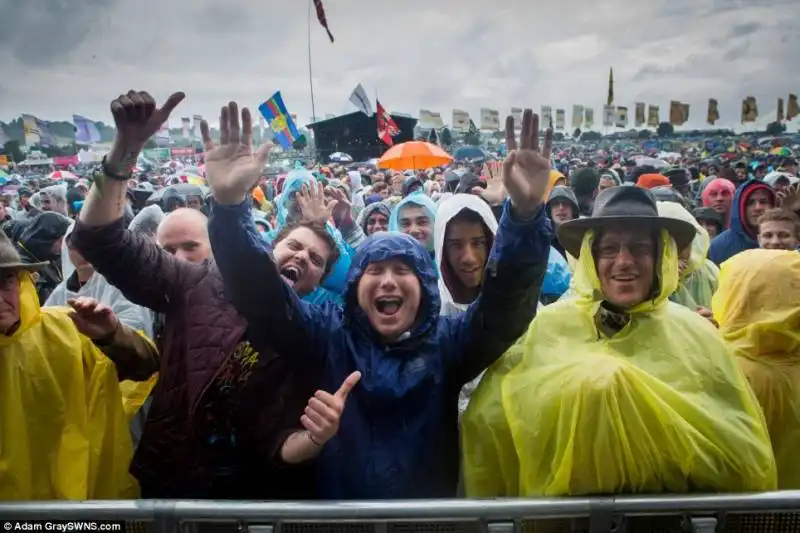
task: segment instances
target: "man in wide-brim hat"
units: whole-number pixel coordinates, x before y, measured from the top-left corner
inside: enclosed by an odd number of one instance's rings
[[[85,334],[96,330],[110,319],[107,314],[74,309],[72,315],[63,308],[41,308],[30,274],[44,267],[47,263],[24,263],[8,237],[0,231],[0,384],[0,402],[4,424],[9,430],[0,436],[0,444],[6,465],[0,478],[0,500],[131,498],[138,496],[138,486],[128,472],[132,449],[116,366],[89,337],[79,334],[77,314],[82,316]]]
[[[759,407],[735,358],[713,326],[696,312],[669,300],[679,284],[679,250],[688,247],[696,232],[691,222],[659,217],[653,193],[638,187],[614,187],[598,194],[591,217],[562,223],[558,229],[559,240],[573,257],[572,294],[542,309],[501,364],[489,367],[461,420],[466,494],[471,497],[542,497],[629,493],[731,492],[775,490],[778,480],[770,438]]]
[[[576,258],[580,257],[586,232],[593,231],[590,247],[605,301],[620,309],[630,308],[650,298],[657,287],[656,264],[664,250],[659,235],[664,229],[680,250],[690,245],[697,231],[691,224],[681,220],[659,216],[655,197],[648,190],[636,187],[615,187],[602,191],[596,199],[591,217],[577,219],[560,224],[557,231],[559,240],[569,254]]]

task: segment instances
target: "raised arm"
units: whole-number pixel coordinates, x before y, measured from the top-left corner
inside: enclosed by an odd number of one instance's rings
[[[178,260],[151,241],[126,229],[123,220],[127,183],[140,152],[147,141],[160,127],[184,96],[181,92],[173,94],[162,108],[157,109],[153,99],[148,93],[131,91],[126,95],[122,95],[110,104],[117,128],[117,133],[111,150],[104,159],[101,172],[96,176],[71,237],[72,243],[90,263],[131,301],[159,312],[165,312],[181,288],[181,276],[189,265]]]
[[[216,261],[225,283],[226,291],[237,309],[248,321],[255,343],[275,349],[280,353],[297,358],[304,356],[322,359],[327,352],[326,332],[330,323],[318,308],[300,300],[294,290],[283,281],[273,258],[271,248],[257,231],[251,216],[248,191],[259,178],[270,147],[264,144],[254,155],[252,149],[252,120],[248,108],[242,109],[242,128],[239,123],[238,106],[232,102],[222,109],[220,120],[220,145],[216,146],[210,137],[207,122],[201,122],[201,130],[206,153],[206,174],[214,199],[209,226],[209,234]]]
[[[506,141],[510,152],[504,163],[502,180],[508,196],[486,268],[481,294],[464,315],[459,317],[453,332],[457,378],[462,383],[469,382],[495,361],[525,332],[536,313],[542,281],[546,270],[552,233],[549,222],[544,214],[543,201],[549,180],[553,130],[547,129],[543,150],[539,150],[539,117],[529,109],[524,112],[519,151],[515,138],[513,117],[506,119]]]

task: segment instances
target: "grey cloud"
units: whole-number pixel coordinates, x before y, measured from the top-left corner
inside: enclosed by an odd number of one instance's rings
[[[634,3],[629,0],[567,0],[535,6],[521,0],[443,0],[338,0],[325,2],[329,23],[337,41],[332,45],[314,17],[311,21],[315,105],[317,115],[353,110],[347,101],[352,88],[361,81],[372,99],[376,91],[387,108],[414,114],[426,108],[449,117],[453,108],[466,109],[474,117],[482,106],[507,112],[511,106],[570,108],[573,103],[594,106],[596,117],[604,100],[609,65],[615,69],[617,103],[632,108],[635,100],[658,104],[665,110],[672,98],[693,104],[691,127],[699,127],[708,97],[718,98],[725,126],[737,123],[740,98],[752,93],[765,103],[800,86],[797,15],[800,0],[656,0]],[[73,112],[109,122],[108,100],[130,88],[148,89],[160,99],[179,89],[188,94],[176,117],[198,113],[213,118],[230,98],[254,107],[277,89],[303,124],[311,115],[307,58],[308,5],[280,0],[70,0],[49,0],[49,11],[36,12],[46,0],[0,0],[2,17],[13,10],[13,28],[0,35],[0,72],[4,72],[5,93],[0,100],[0,119],[8,120],[25,111],[53,119],[67,118]]]
[[[0,11],[6,23],[0,33],[0,49],[6,50],[20,63],[34,67],[52,65],[62,62],[68,54],[88,37],[92,29],[114,5],[117,0],[83,0],[76,2],[65,0],[1,0]]]
[[[746,23],[738,24],[732,27],[727,37],[733,38],[747,36],[752,34],[759,30],[763,26],[757,22],[748,22]]]
[[[746,41],[729,49],[723,54],[722,59],[727,62],[732,62],[745,57],[749,50],[751,45],[749,41]]]

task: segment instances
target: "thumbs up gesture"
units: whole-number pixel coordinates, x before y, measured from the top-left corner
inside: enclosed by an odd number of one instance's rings
[[[338,432],[340,420],[348,396],[352,390],[361,378],[361,373],[357,371],[349,375],[339,389],[333,394],[320,390],[310,399],[305,409],[305,414],[301,416],[301,422],[307,432],[309,438],[316,446],[323,446]]]

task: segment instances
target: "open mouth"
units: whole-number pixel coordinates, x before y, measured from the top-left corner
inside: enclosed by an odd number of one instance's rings
[[[302,270],[298,266],[294,265],[287,265],[280,270],[280,274],[287,282],[290,286],[294,287],[297,282],[301,278],[302,274]]]
[[[403,299],[398,297],[381,297],[375,300],[375,307],[380,314],[388,316],[393,316],[400,310],[403,304]]]

